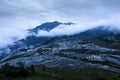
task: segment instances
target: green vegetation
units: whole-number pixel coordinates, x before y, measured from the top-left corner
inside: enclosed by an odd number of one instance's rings
[[[6,64],[1,67],[3,68],[0,68],[0,80],[15,80],[13,79],[17,80],[20,80],[24,78],[33,76],[34,74],[34,69],[33,68],[35,67],[30,66],[32,67],[28,67],[26,68],[24,64],[25,63],[19,62],[17,63],[19,67],[10,66],[7,62]]]
[[[109,71],[96,68],[85,68],[78,71],[66,68],[48,68],[44,67],[44,69],[39,69],[42,71],[36,72],[35,73],[35,68],[32,64],[32,66],[28,68],[25,68],[23,63],[18,63],[20,67],[18,68],[19,67],[14,67],[10,66],[7,64],[3,66],[0,70],[0,80],[120,80],[120,75],[119,73],[111,72]]]

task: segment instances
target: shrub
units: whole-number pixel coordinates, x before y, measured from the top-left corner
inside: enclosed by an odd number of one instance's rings
[[[6,64],[3,66],[2,67],[0,70],[0,75],[2,75],[6,77],[25,77],[30,76],[31,73],[29,72],[30,71],[25,68],[17,67],[10,66],[9,64]]]
[[[102,77],[98,77],[97,80],[106,80],[106,78]]]

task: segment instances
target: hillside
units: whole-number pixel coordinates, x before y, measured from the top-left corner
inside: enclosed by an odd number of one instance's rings
[[[78,71],[84,69],[90,68],[91,69],[102,69],[103,71],[107,71],[115,73],[120,73],[120,33],[115,31],[116,30],[109,30],[109,29],[102,26],[100,26],[95,28],[87,30],[78,34],[67,36],[46,37],[43,37],[34,35],[30,35],[23,39],[16,42],[12,45],[9,45],[9,47],[5,48],[5,52],[7,49],[11,49],[11,53],[10,53],[0,61],[0,67],[1,67],[6,64],[8,64],[15,67],[17,67],[20,65],[17,63],[23,63],[25,67],[30,67],[33,65],[37,68],[38,68],[42,65],[46,67],[47,68],[53,68],[51,69],[60,68],[66,68]],[[37,28],[33,29],[37,35],[37,33],[35,30],[41,29],[42,27],[40,28],[36,27]],[[71,25],[71,23],[67,24],[63,23],[66,25]],[[57,22],[53,22],[53,24],[55,23]],[[51,23],[47,23],[45,24],[49,24]],[[39,68],[38,71],[39,73]]]

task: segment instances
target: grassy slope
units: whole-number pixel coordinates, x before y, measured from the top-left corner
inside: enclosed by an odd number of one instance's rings
[[[116,73],[100,69],[94,68],[88,68],[82,69],[79,71],[77,71],[69,69],[65,69],[55,68],[49,69],[47,68],[46,70],[40,73],[33,76],[33,77],[24,78],[10,79],[13,80],[120,80],[120,74],[118,73]]]

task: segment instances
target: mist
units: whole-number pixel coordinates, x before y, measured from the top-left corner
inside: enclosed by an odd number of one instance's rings
[[[43,30],[39,31],[38,37],[39,36],[52,36],[71,35],[76,34],[80,32],[84,31],[88,29],[93,28],[100,25],[108,25],[112,26],[112,28],[120,29],[120,4],[120,0],[77,0],[69,0],[49,0],[51,1],[45,0],[26,0],[0,0],[0,47],[7,46],[5,45],[11,44],[16,41],[20,39],[25,38],[28,34],[27,29],[30,29],[35,27],[41,24],[46,22],[50,22],[57,21],[65,23],[66,22],[72,22],[76,24],[74,25],[69,26],[61,25],[55,28],[48,32]]]
[[[72,35],[85,31],[85,30],[93,28],[99,25],[99,24],[103,24],[100,22],[96,23],[89,23],[85,24],[79,23],[75,23],[71,25],[68,25],[62,24],[53,29],[49,31],[41,30],[39,30],[38,35],[39,36],[48,37],[61,36],[68,35]]]

